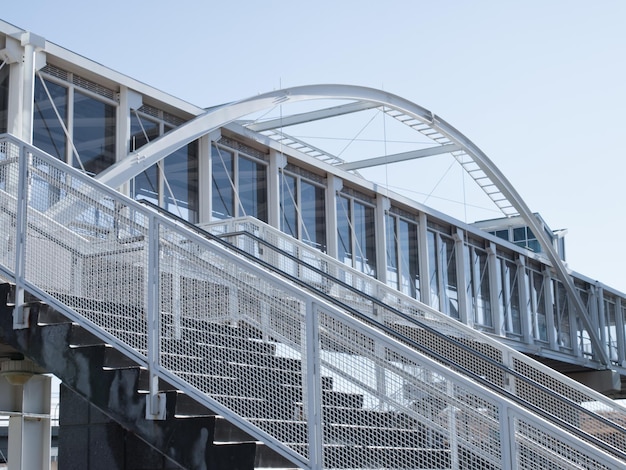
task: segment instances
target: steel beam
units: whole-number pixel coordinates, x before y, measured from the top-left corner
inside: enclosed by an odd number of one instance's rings
[[[411,160],[448,153],[461,150],[463,149],[457,144],[447,144],[444,145],[390,155],[361,160],[342,164],[336,166],[339,168],[346,171],[359,169]]]
[[[261,132],[315,121],[366,110],[375,108],[379,106],[378,104],[362,101],[358,101],[353,103],[313,111],[305,113],[297,114],[261,122],[255,122],[244,124],[245,127],[256,132]]]

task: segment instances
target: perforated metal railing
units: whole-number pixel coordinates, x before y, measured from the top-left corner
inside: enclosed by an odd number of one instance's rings
[[[618,468],[623,462],[540,418],[517,405],[332,306],[130,200],[12,137],[0,138],[0,183],[1,275],[50,304],[145,367],[219,413],[303,468],[395,468],[399,469],[500,468]],[[14,327],[28,327],[21,323],[19,304]]]
[[[554,418],[554,422],[568,428],[577,427],[584,421],[584,433],[594,440],[600,440],[622,457],[626,451],[626,408],[606,397],[562,375],[495,340],[376,280],[254,218],[245,217],[206,224],[202,227],[227,240],[239,248],[302,280],[307,285],[377,320],[411,340],[425,353],[444,359],[447,363],[486,379],[496,389],[504,389],[528,403],[531,408],[541,410]]]

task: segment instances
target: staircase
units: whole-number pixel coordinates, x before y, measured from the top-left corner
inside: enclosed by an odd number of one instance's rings
[[[162,468],[437,468],[579,468],[581,464],[597,468],[616,468],[624,464],[618,444],[576,434],[570,421],[547,420],[543,413],[507,390],[506,374],[481,379],[471,370],[440,355],[446,348],[440,345],[428,354],[416,344],[425,327],[403,320],[404,329],[358,315],[325,296],[308,291],[262,265],[124,197],[29,146],[6,137],[0,176],[0,229],[4,236],[0,253],[0,275],[16,285],[11,298],[2,315],[1,339],[61,378],[67,387],[163,457]],[[615,420],[603,420],[609,435],[615,434]],[[578,410],[578,424],[589,417]],[[547,393],[558,405],[559,393]]]
[[[192,227],[210,238],[217,238],[233,251],[246,254],[251,260],[274,269],[301,287],[336,304],[346,312],[366,322],[388,330],[389,334],[427,356],[465,374],[493,391],[510,397],[520,405],[539,414],[544,418],[617,456],[626,460],[626,410],[607,397],[595,392],[489,337],[376,280],[252,217],[243,217],[207,224],[202,228]],[[164,211],[153,205],[145,203],[155,210]],[[585,423],[582,433],[579,425]]]
[[[165,417],[161,420],[145,419],[147,385],[146,371],[122,354],[45,304],[34,300],[28,302],[30,328],[13,329],[12,320],[14,290],[8,283],[0,286],[2,302],[0,324],[3,341],[63,380],[64,396],[76,394],[120,426],[121,430],[142,440],[141,455],[163,455],[163,462],[157,468],[199,468],[224,469],[291,468],[292,464],[229,423],[216,413],[192,400],[167,382],[159,383],[159,390],[166,395]],[[206,323],[200,326],[216,338],[213,344],[195,343],[192,336],[199,326],[194,320],[193,325],[181,325],[183,339],[172,341],[175,350],[181,342],[191,342],[202,349],[193,368],[184,367],[181,373],[190,376],[208,373],[214,351],[225,339],[239,349],[229,349],[230,373],[224,377],[222,367],[215,366],[212,393],[221,395],[225,401],[249,400],[249,419],[261,428],[284,427],[283,434],[300,437],[292,445],[305,453],[307,448],[307,425],[302,419],[303,410],[300,361],[276,355],[276,344],[261,340],[261,334],[252,328]],[[407,415],[363,409],[363,395],[332,391],[332,377],[322,377],[322,408],[329,437],[333,442],[325,458],[325,468],[351,468],[355,461],[365,460],[376,467],[403,468],[401,463],[417,459],[432,462],[430,468],[450,468],[450,451],[443,445],[444,437],[427,429],[424,425]],[[285,407],[255,407],[251,385],[273,384],[282,404],[287,400],[293,406]],[[85,468],[79,454],[65,451],[61,439],[59,461],[63,468]],[[351,450],[345,449],[345,443],[358,439],[366,444],[373,434],[380,436],[376,446],[363,445]],[[412,447],[398,447],[394,442],[398,433],[415,443]],[[107,458],[113,458],[122,451],[111,444],[106,449]],[[137,449],[137,444],[123,452],[122,458],[127,461]],[[73,431],[62,423],[61,434]],[[74,397],[63,401],[73,404],[78,400]]]

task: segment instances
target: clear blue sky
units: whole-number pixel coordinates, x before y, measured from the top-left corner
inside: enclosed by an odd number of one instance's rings
[[[2,10],[3,19],[127,75],[200,106],[210,106],[282,87],[319,83],[342,83],[382,88],[424,106],[445,119],[477,144],[501,169],[533,211],[539,212],[553,229],[567,228],[568,265],[576,271],[626,292],[625,210],[626,152],[620,142],[626,128],[626,63],[626,2],[616,0],[494,1],[325,1],[233,1],[229,2],[114,0],[103,2],[33,0],[26,2],[9,2]],[[388,182],[397,187],[411,184],[390,169]]]

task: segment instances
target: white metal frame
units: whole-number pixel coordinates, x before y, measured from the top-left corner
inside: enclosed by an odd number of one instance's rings
[[[149,369],[152,374],[166,380],[221,414],[302,468],[324,468],[330,445],[319,414],[321,401],[320,384],[322,371],[333,372],[354,390],[373,394],[375,389],[349,363],[337,362],[342,357],[331,354],[331,361],[318,351],[331,341],[389,369],[390,377],[399,373],[398,364],[350,340],[351,335],[372,342],[397,357],[432,371],[458,392],[442,394],[441,399],[450,401],[450,406],[475,419],[485,431],[492,429],[487,447],[480,448],[460,425],[457,429],[450,418],[445,425],[408,408],[392,394],[377,396],[393,409],[397,408],[450,437],[447,445],[464,445],[485,459],[505,468],[533,468],[521,465],[521,451],[541,439],[548,448],[565,446],[567,455],[558,456],[555,448],[545,457],[577,461],[582,454],[601,468],[613,468],[624,463],[585,442],[574,437],[506,399],[410,348],[378,329],[368,325],[256,265],[249,262],[165,217],[158,215],[59,161],[16,139],[5,136],[4,144],[11,154],[19,153],[19,158],[8,165],[21,167],[20,171],[7,173],[24,180],[20,185],[8,184],[7,190],[0,193],[6,202],[5,209],[20,217],[22,230],[17,229],[16,234],[23,237],[26,249],[16,250],[14,260],[0,263],[0,274],[46,302]],[[196,268],[217,270],[221,279],[232,277],[232,286],[244,293],[248,291],[273,302],[277,299],[291,299],[304,307],[299,311],[289,301],[281,313],[292,318],[284,326],[267,324],[269,336],[280,339],[291,348],[306,347],[300,353],[309,355],[303,374],[305,410],[317,412],[306,421],[309,437],[307,453],[290,446],[288,437],[284,443],[274,431],[260,428],[237,413],[218,396],[205,392],[196,380],[204,380],[199,375],[185,379],[187,370],[176,371],[162,352],[151,350],[160,347],[163,337],[159,325],[167,319],[153,307],[157,299],[155,292],[163,288],[159,280],[167,267],[163,260],[166,253],[184,261],[180,275],[207,276]],[[59,169],[63,176],[60,181],[50,174],[49,184],[65,186],[67,177],[73,181],[65,198],[80,200],[81,204],[73,204],[75,217],[82,217],[86,207],[127,207],[126,218],[117,222],[144,233],[147,239],[135,238],[134,253],[125,249],[121,254],[119,239],[97,241],[98,237],[84,245],[91,257],[96,256],[103,260],[117,259],[119,264],[106,281],[115,282],[121,273],[117,270],[132,269],[143,264],[146,280],[136,279],[136,287],[147,286],[144,310],[147,316],[127,318],[87,308],[70,307],[61,301],[75,276],[88,276],[78,263],[65,264],[63,256],[56,259],[57,269],[53,277],[38,269],[43,261],[37,250],[55,247],[62,252],[80,255],[82,235],[68,226],[60,227],[46,214],[35,210],[25,202],[34,194],[28,183],[40,164]],[[473,402],[483,403],[500,417],[497,421],[474,408]],[[149,414],[155,414],[159,400],[153,387]],[[120,297],[121,306],[138,301],[133,291],[129,291],[130,297]],[[260,327],[254,318],[258,311],[237,314]],[[182,343],[176,360],[185,360],[187,352]],[[23,201],[18,207],[17,186],[22,187]],[[419,383],[420,377],[407,375],[403,379]],[[127,336],[134,324],[140,336]],[[271,389],[264,392],[273,397],[276,391]],[[300,325],[294,331],[290,322]]]
[[[179,148],[200,137],[208,134],[233,121],[253,113],[282,104],[321,99],[353,100],[366,106],[382,106],[387,112],[443,145],[454,145],[461,148],[452,152],[465,169],[474,168],[481,171],[489,184],[481,187],[503,208],[514,208],[536,235],[558,278],[566,288],[569,297],[585,326],[594,346],[594,354],[602,364],[609,368],[610,361],[593,323],[576,290],[567,269],[531,211],[521,197],[492,161],[470,140],[435,114],[401,97],[377,89],[343,85],[312,85],[274,91],[212,109],[138,150],[96,176],[102,182],[116,188]]]

